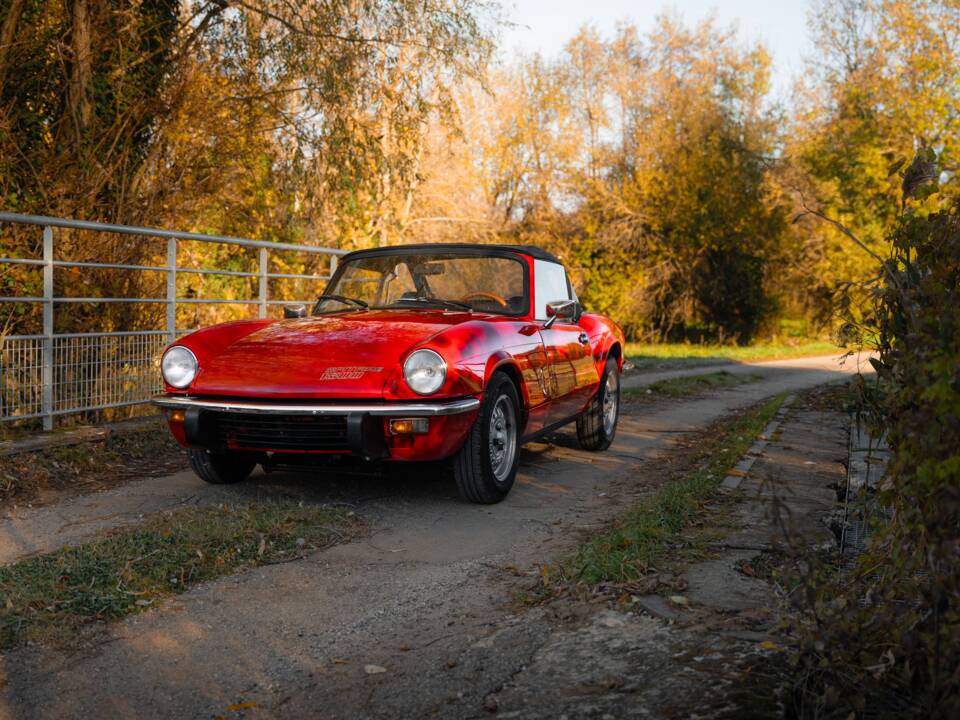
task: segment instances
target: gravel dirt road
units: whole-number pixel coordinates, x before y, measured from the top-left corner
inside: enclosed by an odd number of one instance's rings
[[[855,359],[810,358],[748,365],[724,365],[725,371],[758,373],[762,379],[702,398],[625,407],[615,445],[604,454],[582,452],[569,428],[524,448],[518,483],[506,501],[492,508],[461,503],[441,474],[428,466],[394,471],[383,476],[323,478],[277,473],[231,488],[207,487],[189,473],[142,481],[43,508],[19,508],[0,522],[0,562],[80,541],[103,529],[135,524],[141,516],[187,502],[202,503],[291,496],[307,502],[347,504],[371,524],[370,536],[288,564],[263,567],[196,587],[159,607],[102,629],[70,650],[26,646],[0,657],[0,718],[31,718],[442,717],[538,717],[536,708],[513,695],[510,707],[496,704],[493,694],[540,658],[564,652],[556,628],[578,620],[551,616],[550,610],[522,610],[511,603],[512,594],[532,581],[527,574],[558,557],[666,477],[673,443],[726,415],[779,392],[799,390],[846,377],[857,369]],[[710,370],[698,368],[625,377],[627,387]],[[630,628],[650,640],[651,683],[657,676],[657,626]],[[622,620],[593,617],[576,632]],[[644,716],[641,708],[625,707],[609,716]]]

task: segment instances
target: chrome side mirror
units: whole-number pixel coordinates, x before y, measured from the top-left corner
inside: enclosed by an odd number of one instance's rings
[[[303,318],[307,316],[307,309],[306,305],[301,303],[302,304],[295,304],[285,305],[283,310],[284,318],[288,319],[293,318]]]
[[[544,329],[551,327],[557,319],[566,320],[572,320],[576,317],[577,305],[577,301],[569,300],[560,300],[547,303],[546,308],[547,319],[543,326]]]

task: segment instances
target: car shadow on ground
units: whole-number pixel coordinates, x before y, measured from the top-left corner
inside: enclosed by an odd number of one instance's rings
[[[219,494],[227,500],[232,498],[237,502],[288,501],[316,504],[355,506],[374,501],[396,499],[450,501],[459,500],[451,469],[448,462],[412,463],[390,463],[368,464],[348,461],[310,466],[301,469],[281,468],[266,472],[259,468],[246,482],[218,487]],[[519,474],[535,473],[539,466],[539,461],[556,446],[573,449],[579,448],[575,431],[566,433],[552,432],[548,437],[526,444],[521,448]]]
[[[236,495],[238,501],[286,500],[315,504],[337,504],[354,505],[373,500],[392,497],[428,498],[455,495],[455,487],[445,468],[425,464],[397,466],[387,464],[365,467],[361,465],[351,467],[339,463],[326,466],[307,467],[302,469],[279,469],[268,472],[259,471],[246,481],[223,489]]]

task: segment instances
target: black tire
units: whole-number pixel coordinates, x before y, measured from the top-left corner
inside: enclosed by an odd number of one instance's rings
[[[602,374],[598,391],[587,410],[577,418],[577,434],[579,443],[582,448],[589,451],[599,451],[606,450],[614,440],[619,417],[620,401],[620,387],[618,367],[615,358],[609,358]],[[611,377],[615,395],[613,399],[615,403],[612,425],[604,422],[605,418],[604,409],[610,395]]]
[[[453,474],[460,496],[471,503],[494,504],[504,499],[512,488],[518,468],[520,451],[520,404],[516,387],[511,379],[503,372],[496,372],[491,378],[475,422],[463,446],[453,458]],[[512,451],[510,460],[505,456],[496,464],[491,442],[492,421],[499,403],[508,403],[512,411],[512,420],[502,417],[507,407],[503,405],[497,417],[506,420],[501,431],[503,435],[504,453],[508,452],[506,445],[512,435]],[[495,436],[494,445],[499,444]]]
[[[248,478],[256,466],[257,462],[255,458],[245,454],[237,453],[214,454],[205,450],[192,449],[188,451],[191,466],[197,476],[209,484],[231,484],[240,482]]]

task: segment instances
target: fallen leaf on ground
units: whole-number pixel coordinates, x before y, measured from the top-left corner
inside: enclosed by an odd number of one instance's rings
[[[227,706],[226,710],[229,712],[235,712],[255,708],[258,706],[256,702],[248,701],[234,704]]]
[[[364,669],[367,674],[379,674],[388,672],[386,668],[378,665],[369,664],[364,666]]]

